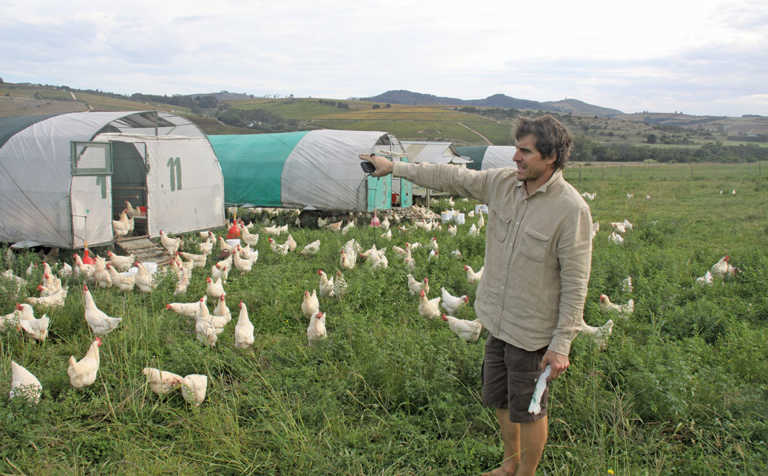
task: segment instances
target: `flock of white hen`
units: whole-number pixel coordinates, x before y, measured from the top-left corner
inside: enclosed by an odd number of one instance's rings
[[[0,331],[10,324],[41,343],[47,338],[50,319],[45,315],[35,318],[33,305],[45,308],[64,306],[69,288],[62,286],[61,278],[73,276],[83,280],[84,319],[95,337],[84,356],[79,361],[70,355],[68,369],[71,385],[78,389],[95,383],[99,368],[99,350],[103,337],[119,327],[122,319],[110,316],[99,309],[87,285],[103,288],[116,287],[125,293],[135,289],[149,294],[157,284],[154,267],[136,260],[134,256],[121,256],[108,251],[106,259],[98,256],[88,263],[75,253],[73,266],[64,263],[56,275],[48,264],[44,262],[39,297],[29,297],[8,314],[0,316]],[[252,272],[259,255],[255,248],[260,236],[252,231],[254,224],[246,225],[239,219],[231,225],[239,229],[240,239],[228,240],[209,231],[201,232],[200,254],[179,251],[183,244],[181,237],[173,238],[160,231],[160,243],[173,258],[164,272],[172,272],[177,278],[175,294],[185,293],[192,277],[193,268],[207,266],[215,246],[227,257],[212,263],[204,297],[192,302],[175,302],[167,304],[166,309],[193,319],[196,338],[204,345],[213,347],[232,318],[226,299],[225,285],[233,268],[241,274]],[[418,279],[409,273],[407,277],[407,291],[418,298],[417,313],[428,319],[441,319],[460,338],[468,342],[478,341],[483,326],[476,320],[464,320],[452,315],[470,302],[467,295],[455,296],[442,286],[439,295],[430,299],[429,277]],[[327,338],[326,315],[320,309],[320,299],[342,299],[347,289],[347,283],[340,269],[331,278],[320,268],[318,289],[304,291],[300,310],[309,321],[306,333],[309,345]],[[207,389],[207,375],[192,374],[184,377],[168,371],[147,367],[143,371],[150,389],[158,395],[181,389],[183,398],[193,405],[199,405],[204,401]],[[388,268],[387,248],[377,249],[376,244],[365,251],[355,239],[350,239],[339,249],[339,267],[351,271],[361,259],[373,269]],[[12,361],[11,398],[22,394],[37,403],[43,387],[38,379],[23,367]],[[298,245],[285,226],[262,226],[262,233],[267,234],[271,251],[280,255],[296,252]],[[429,248],[428,260],[438,259],[440,251],[437,236],[433,236],[427,245],[407,241],[403,247],[392,245],[393,252],[411,272],[417,267],[412,252],[422,245]],[[254,344],[254,326],[250,321],[245,303],[241,301],[234,331],[234,343],[237,348],[246,348]],[[738,270],[729,264],[729,257],[725,256],[695,282],[709,285],[715,277],[733,276]],[[615,324],[610,318],[603,326],[594,327],[582,322],[581,332],[592,337],[600,348],[604,348]],[[626,319],[634,311],[634,299],[622,304],[613,304],[607,295],[600,294],[600,309]],[[369,226],[383,230],[382,239],[391,240],[393,229],[403,232],[408,230],[408,224],[391,227],[388,217],[381,221],[375,213]],[[627,219],[611,224],[610,242],[622,243],[621,236],[634,228]],[[317,225],[345,235],[356,226],[354,219],[343,225],[343,220],[331,223],[320,218]],[[486,222],[480,211],[466,233],[478,237]],[[319,239],[305,245],[298,253],[307,257],[316,256],[322,244]],[[443,230],[438,222],[417,221],[409,226],[432,232]],[[474,284],[482,278],[483,267],[476,272],[468,265],[463,265],[468,282]],[[8,269],[1,276],[20,287],[27,282]],[[114,220],[115,232],[133,222],[124,211],[120,220]],[[632,279],[628,276],[623,283],[624,293],[633,293]],[[457,235],[457,225],[447,225],[447,233]],[[208,297],[217,303],[212,313],[208,308]],[[283,244],[276,241],[282,233],[288,233]],[[453,250],[450,255],[461,259],[461,251]],[[451,207],[448,217],[458,216],[458,212]],[[35,270],[33,263],[27,271],[28,277]],[[599,229],[599,223],[595,222],[593,237]],[[471,210],[469,217],[474,219],[475,213]]]

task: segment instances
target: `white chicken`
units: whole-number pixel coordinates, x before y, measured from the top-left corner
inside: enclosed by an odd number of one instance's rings
[[[583,322],[579,330],[583,333],[591,336],[600,349],[604,349],[607,343],[607,338],[611,335],[614,323],[610,318],[605,324],[599,327],[590,326],[584,322]]]
[[[214,320],[214,325],[218,328],[223,328],[227,323],[231,321],[231,312],[226,304],[226,294],[223,294],[219,299],[216,306],[213,311],[212,316]]]
[[[289,244],[287,243],[279,244],[269,236],[268,240],[272,251],[280,255],[285,256],[289,251]]]
[[[37,288],[41,296],[49,296],[57,292],[61,289],[61,279],[57,278],[54,274],[48,272],[44,272],[42,280]]]
[[[26,302],[30,304],[42,306],[47,307],[60,307],[64,306],[68,292],[68,288],[62,287],[57,291],[52,294],[47,295],[39,297],[27,297]]]
[[[135,285],[135,275],[130,273],[118,273],[110,263],[107,263],[106,267],[110,274],[111,281],[113,285],[122,291],[132,291]]]
[[[25,368],[13,361],[11,361],[12,374],[11,385],[9,396],[12,399],[16,397],[22,397],[34,403],[38,403],[42,392],[42,386],[38,379],[30,372]]]
[[[252,246],[256,246],[258,243],[260,235],[257,233],[251,233],[247,227],[241,227],[241,239],[248,245]]]
[[[346,292],[348,288],[348,284],[344,277],[342,271],[338,270],[335,275],[334,285],[333,290],[333,296],[339,299],[343,297]]]
[[[441,299],[442,297],[441,306],[450,314],[454,314],[460,307],[469,302],[469,297],[465,295],[458,297],[452,295],[443,287],[441,287]]]
[[[217,329],[204,301],[201,299],[198,305],[198,311],[195,317],[195,330],[196,336],[199,342],[210,347],[215,347],[219,335],[223,330],[223,326]]]
[[[485,224],[484,217],[483,213],[479,213],[479,216],[477,222],[477,226],[478,230],[482,229],[483,228]]]
[[[391,224],[387,216],[386,218],[385,216],[384,220],[381,221],[381,228],[389,232]]]
[[[456,249],[452,251],[451,254],[453,256],[457,259],[459,259],[463,258],[463,255],[459,249]]]
[[[301,255],[306,256],[313,256],[318,253],[321,242],[320,240],[315,240],[304,247],[300,252]]]
[[[432,299],[428,299],[424,290],[420,291],[420,300],[418,308],[418,313],[424,317],[432,319],[440,317],[441,313],[439,309],[439,306],[441,298],[437,297]]]
[[[184,294],[187,290],[191,281],[191,278],[183,274],[178,277],[177,283],[174,290],[174,295]]]
[[[96,256],[94,260],[94,269],[95,269],[93,277],[99,287],[104,288],[108,288],[112,286],[112,282],[110,273],[106,268],[107,263],[102,257]]]
[[[425,277],[422,282],[418,281],[409,273],[407,277],[408,288],[411,295],[419,295],[423,289],[428,295],[429,291],[429,281],[428,277]]]
[[[211,277],[207,277],[206,280],[207,284],[206,289],[206,294],[212,298],[219,299],[225,292],[222,283],[221,278],[214,281]]]
[[[29,304],[24,303],[20,304],[17,304],[16,309],[16,316],[18,320],[30,320],[35,319],[34,314],[34,308]]]
[[[107,251],[107,255],[111,264],[112,264],[114,268],[121,272],[129,271],[128,270],[136,260],[135,255],[131,254],[126,256],[117,255],[111,251]]]
[[[287,232],[288,226],[286,225],[282,225],[284,226],[268,226],[263,228],[264,233],[275,236],[278,236],[283,233]]]
[[[74,273],[75,277],[82,276],[86,280],[92,280],[95,270],[94,264],[88,264],[84,263],[78,253],[73,253],[74,267]]]
[[[330,223],[326,225],[326,228],[330,230],[335,232],[339,232],[341,231],[341,227],[343,223],[343,219],[339,221],[334,223]]]
[[[235,251],[233,255],[234,261],[234,267],[242,273],[244,273],[252,271],[253,263],[250,259],[244,259],[241,255],[241,250],[240,245],[236,245]]]
[[[391,242],[392,236],[391,230],[387,230],[387,231],[381,234],[380,237],[385,239]]]
[[[33,338],[40,342],[44,342],[48,334],[48,329],[50,320],[47,315],[44,315],[36,320],[35,318],[29,319],[19,319],[17,326],[18,330],[23,330]],[[17,305],[17,310],[21,310],[21,305]]]
[[[350,270],[354,268],[356,264],[356,259],[352,257],[355,255],[349,255],[343,248],[340,252],[340,265],[342,268]]]
[[[308,345],[312,345],[316,342],[327,338],[327,333],[325,325],[325,317],[324,313],[317,311],[310,316],[310,321],[307,330]]]
[[[246,304],[242,301],[239,302],[240,310],[238,320],[235,327],[235,348],[246,348],[250,346],[254,343],[254,327],[249,318]]]
[[[254,265],[258,259],[259,254],[258,250],[255,250],[250,247],[250,244],[240,248],[240,258],[248,260]]]
[[[134,263],[137,268],[137,271],[135,277],[135,284],[138,289],[142,292],[146,293],[150,293],[154,289],[155,285],[154,281],[153,276],[139,260]]]
[[[189,317],[195,317],[197,314],[199,309],[200,301],[193,301],[195,302],[183,303],[170,303],[166,305],[166,310],[170,310],[175,312],[181,315]],[[207,301],[207,296],[203,296],[202,300],[205,305],[206,299]]]
[[[439,251],[435,250],[436,249],[431,249],[428,256],[428,261],[430,261],[435,260],[439,258]]]
[[[730,277],[734,277],[739,270],[733,266],[729,263],[730,257],[727,255],[722,258],[709,269],[714,277],[722,278],[727,276]]]
[[[215,243],[215,239],[211,238],[209,238],[199,244],[199,248],[201,253],[206,256],[211,254]]]
[[[627,303],[623,304],[616,304],[612,303],[607,295],[601,294],[599,298],[600,302],[600,306],[601,310],[609,312],[617,312],[623,317],[628,317],[627,315],[633,313],[634,309],[634,299],[629,299]]]
[[[142,372],[147,378],[147,382],[151,391],[159,395],[165,395],[180,387],[184,378],[174,373],[160,370],[156,368],[148,368],[143,368]]]
[[[618,233],[624,234],[627,230],[626,226],[624,222],[611,222],[610,225],[613,230]]]
[[[333,295],[334,282],[333,277],[329,279],[324,271],[321,269],[317,271],[320,277],[320,281],[318,287],[320,297],[332,297]]]
[[[196,407],[201,405],[205,398],[207,390],[207,375],[192,374],[184,377],[181,384],[181,390],[184,400]]]
[[[227,242],[222,236],[218,236],[218,244],[219,248],[222,252],[231,253],[234,251],[234,247],[228,243]]]
[[[474,237],[478,237],[480,234],[479,230],[476,226],[475,224],[472,224],[468,232],[468,235]]]
[[[695,281],[697,285],[712,285],[713,283],[713,277],[712,272],[708,270],[705,274],[704,276],[698,277],[697,277]]]
[[[98,308],[86,284],[83,285],[84,305],[85,310],[84,317],[92,332],[97,336],[104,336],[118,327],[123,318],[115,318],[109,316]]]
[[[624,243],[624,239],[621,235],[614,231],[609,236],[609,241],[617,245],[621,245]]]
[[[169,236],[160,229],[160,240],[161,244],[166,250],[170,255],[174,255],[179,250],[181,246],[182,238],[180,237],[174,238]]]
[[[317,296],[316,290],[313,290],[311,295],[308,290],[305,290],[301,306],[302,313],[307,317],[311,316],[319,311],[319,302]]]
[[[57,273],[58,273],[59,277],[63,278],[72,276],[73,272],[73,270],[72,266],[67,263],[63,263]]]
[[[347,225],[342,228],[341,231],[342,235],[345,235],[354,228],[356,227],[355,222],[353,221],[349,221]]]
[[[384,269],[388,268],[388,259],[382,249],[382,251],[374,253],[371,255],[367,262],[368,262],[373,270]]]
[[[295,240],[289,232],[285,243],[288,245],[288,250],[291,252],[295,251],[296,247],[297,249],[297,244]]]
[[[72,386],[78,389],[93,384],[97,376],[100,362],[99,348],[102,344],[101,338],[95,337],[84,357],[80,360],[76,361],[74,356],[70,355],[67,372]]]
[[[476,273],[471,266],[465,264],[464,268],[468,282],[471,284],[477,283],[481,280],[484,270],[484,266],[479,270]]]
[[[207,254],[204,253],[200,254],[196,254],[187,252],[179,251],[178,255],[185,260],[192,262],[194,267],[205,267],[207,260]]]
[[[130,201],[126,200],[125,202],[125,206],[124,210],[128,217],[132,218],[136,216],[142,216],[141,212],[137,209],[133,207]]]
[[[226,264],[222,264],[222,262],[218,262],[211,266],[211,278],[214,280],[221,280],[222,282],[226,282],[228,277],[229,269]]]
[[[482,324],[476,320],[466,320],[457,318],[443,313],[441,316],[442,320],[447,322],[450,328],[458,337],[467,342],[475,342],[478,340],[483,328]]]
[[[117,288],[122,291],[132,291],[134,286],[136,285],[136,275],[131,273],[118,273],[111,263],[107,263],[107,271],[109,271],[109,276],[113,286]]]
[[[456,236],[457,232],[457,226],[455,225],[449,225],[447,229],[448,233],[452,236]]]
[[[114,235],[118,238],[125,236],[131,231],[132,225],[132,220],[128,217],[126,212],[122,211],[118,220],[112,220],[113,229]]]

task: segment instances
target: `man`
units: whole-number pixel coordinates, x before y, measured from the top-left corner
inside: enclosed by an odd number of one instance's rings
[[[475,308],[479,320],[489,332],[483,364],[483,399],[485,405],[495,408],[504,446],[504,460],[500,466],[486,475],[534,475],[548,435],[547,390],[542,399],[542,413],[532,416],[527,410],[538,377],[548,364],[551,368],[551,379],[555,379],[568,368],[570,345],[581,325],[591,263],[591,217],[588,205],[574,188],[564,180],[562,170],[570,154],[572,140],[566,128],[552,116],[547,115],[534,119],[522,118],[516,130],[517,150],[513,159],[518,167],[475,171],[448,165],[394,163],[383,157],[360,155],[375,166],[374,177],[392,173],[426,187],[471,197],[489,205],[485,258],[485,270],[478,287]]]

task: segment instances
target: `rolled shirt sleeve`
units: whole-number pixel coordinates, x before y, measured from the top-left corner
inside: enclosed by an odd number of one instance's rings
[[[404,178],[422,186],[437,190],[475,199],[488,204],[488,189],[489,175],[488,171],[477,171],[453,165],[421,163],[415,164],[400,162],[394,162],[393,176]]]

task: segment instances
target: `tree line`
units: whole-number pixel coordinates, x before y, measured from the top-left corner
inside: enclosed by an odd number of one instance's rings
[[[658,162],[751,162],[768,160],[768,148],[753,144],[735,145],[725,145],[719,142],[707,143],[697,147],[654,147],[643,145],[621,144],[605,144],[596,142],[584,137],[578,137],[574,142],[571,160],[578,161],[641,162],[647,160],[654,160]]]

